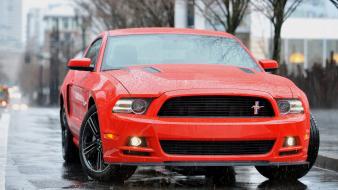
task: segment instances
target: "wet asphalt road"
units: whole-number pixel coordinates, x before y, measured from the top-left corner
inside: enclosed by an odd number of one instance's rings
[[[10,120],[8,131],[8,138],[7,153],[4,153],[4,146],[0,146],[0,165],[5,164],[5,170],[0,173],[0,177],[4,179],[6,189],[215,189],[271,189],[338,189],[338,173],[318,168],[314,168],[304,177],[300,181],[290,183],[269,181],[263,177],[252,167],[241,167],[235,168],[235,173],[229,174],[233,176],[235,180],[230,181],[220,186],[216,185],[214,179],[206,179],[202,176],[187,177],[174,173],[168,171],[160,167],[142,167],[127,181],[123,184],[105,184],[97,182],[87,178],[82,171],[80,165],[64,165],[61,154],[61,134],[59,129],[58,110],[47,108],[32,108],[24,111],[16,111],[12,110],[2,114],[2,118],[0,118],[0,128],[5,128],[6,122],[3,121],[5,117]],[[0,184],[0,190],[4,188]],[[3,133],[0,138],[3,138]]]

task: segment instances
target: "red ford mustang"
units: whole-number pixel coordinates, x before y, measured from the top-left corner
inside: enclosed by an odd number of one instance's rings
[[[319,133],[311,113],[306,95],[288,79],[266,72],[278,69],[278,64],[272,60],[256,61],[238,39],[228,33],[187,29],[155,28],[134,29],[116,30],[102,33],[93,41],[84,54],[84,58],[70,60],[68,64],[70,70],[65,79],[60,91],[60,96],[63,156],[66,162],[73,162],[79,157],[84,170],[92,178],[103,181],[116,180],[125,180],[133,174],[138,165],[161,165],[184,174],[205,171],[205,175],[213,174],[222,175],[222,172],[213,172],[229,166],[246,165],[254,165],[262,175],[270,179],[297,179],[305,175],[313,165],[317,157],[319,145]]]

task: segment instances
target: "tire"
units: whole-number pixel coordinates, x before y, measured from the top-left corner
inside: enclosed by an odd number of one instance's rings
[[[137,168],[136,166],[129,166],[111,165],[104,162],[103,155],[102,144],[96,106],[91,106],[84,118],[81,128],[80,133],[79,151],[79,155],[82,167],[85,173],[90,177],[95,180],[106,182],[122,182],[130,178]]]
[[[73,140],[73,136],[69,129],[66,114],[64,107],[62,107],[60,111],[61,133],[62,139],[62,152],[63,158],[66,164],[75,163],[79,163],[78,149],[74,143]]]
[[[260,174],[271,180],[296,180],[306,175],[310,170],[314,164],[318,155],[319,145],[319,140],[320,140],[318,127],[316,122],[313,116],[311,114],[310,119],[310,140],[308,150],[308,159],[307,157],[308,164],[306,165],[300,165],[278,166],[256,166],[256,168]]]

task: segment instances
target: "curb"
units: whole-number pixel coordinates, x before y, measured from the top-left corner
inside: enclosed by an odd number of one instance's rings
[[[326,169],[338,172],[338,158],[333,158],[326,155],[318,155],[317,159],[315,163],[315,166]]]

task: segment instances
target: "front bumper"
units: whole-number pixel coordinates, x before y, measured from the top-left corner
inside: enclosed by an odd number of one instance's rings
[[[192,167],[221,166],[279,166],[300,165],[307,165],[310,164],[306,161],[286,162],[277,162],[257,161],[249,161],[245,162],[241,161],[234,162],[236,161],[228,161],[200,162],[188,161],[190,162],[185,162],[181,161],[183,162],[123,162],[119,163],[115,162],[109,163],[115,165],[137,166],[165,166],[186,167]]]
[[[305,113],[281,118],[276,117],[272,118],[242,119],[221,119],[175,118],[162,119],[131,117],[128,115],[120,115],[113,117],[109,127],[104,130],[102,135],[109,134],[113,134],[114,138],[103,138],[104,158],[106,162],[118,164],[151,165],[233,165],[267,165],[302,164],[306,163],[309,137],[309,123]],[[161,147],[160,140],[215,141],[227,141],[272,140],[276,140],[271,150],[267,154],[247,155],[174,155],[166,154]],[[131,136],[135,136],[144,137],[147,142],[147,147],[135,147],[127,146],[128,140]],[[299,140],[298,145],[293,147],[283,147],[285,136],[296,136]],[[126,154],[126,152],[144,153],[146,154]],[[295,153],[282,155],[283,152],[293,152]]]
[[[173,165],[194,166],[213,165],[218,166],[223,165],[277,165],[306,164],[310,132],[310,114],[306,110],[304,114],[279,115],[277,103],[271,95],[264,92],[247,90],[236,90],[236,93],[244,96],[256,96],[268,99],[271,103],[276,115],[272,117],[260,118],[166,118],[158,117],[157,114],[163,103],[170,97],[186,95],[225,95],[234,95],[234,90],[217,89],[219,90],[185,90],[168,92],[163,94],[154,100],[145,115],[121,114],[115,114],[111,112],[114,102],[110,105],[98,108],[100,125],[103,147],[105,162],[113,164],[138,165]],[[275,141],[273,146],[269,152],[263,154],[237,155],[180,155],[168,154],[162,150],[160,140],[195,141],[242,141],[273,140]],[[134,147],[128,146],[128,139],[133,136],[145,137],[147,143],[147,147]],[[297,146],[291,147],[283,147],[284,141],[287,136],[292,136],[298,138],[298,142]]]

